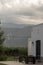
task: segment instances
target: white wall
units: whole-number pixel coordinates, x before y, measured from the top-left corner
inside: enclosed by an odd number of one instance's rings
[[[32,45],[33,49],[32,48],[32,53],[35,57],[36,53],[36,40],[41,40],[41,55],[43,58],[43,25],[38,25],[38,26],[33,28],[33,30],[31,34],[31,39],[33,43],[34,41],[34,45]]]

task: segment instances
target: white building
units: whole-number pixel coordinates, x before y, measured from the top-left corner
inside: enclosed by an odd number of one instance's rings
[[[43,57],[43,24],[39,24],[39,25],[34,26],[31,34],[31,43],[32,41],[31,46],[32,46],[31,49],[31,54],[34,55],[37,59],[41,59],[39,58]]]

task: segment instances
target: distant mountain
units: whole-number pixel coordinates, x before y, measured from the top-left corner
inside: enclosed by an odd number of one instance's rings
[[[1,25],[3,32],[4,30],[4,35],[6,39],[3,45],[5,46],[12,47],[20,47],[21,46],[26,47],[28,44],[28,38],[32,37],[31,36],[31,33],[33,25],[29,25],[21,24],[23,25],[18,24],[14,25],[16,24],[5,24],[7,25],[3,24],[3,26]]]

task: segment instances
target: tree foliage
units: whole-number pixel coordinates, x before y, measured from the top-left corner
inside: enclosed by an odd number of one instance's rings
[[[2,45],[5,39],[4,36],[4,32],[0,30],[0,45]]]
[[[3,53],[3,43],[5,39],[4,34],[4,30],[3,32],[1,26],[0,28],[0,55],[4,54]]]

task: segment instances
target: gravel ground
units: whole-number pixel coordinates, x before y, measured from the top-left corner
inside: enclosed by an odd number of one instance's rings
[[[29,64],[21,63],[17,61],[0,61],[0,63],[6,64],[9,65],[43,65],[43,63],[38,63],[34,64],[30,63]]]

